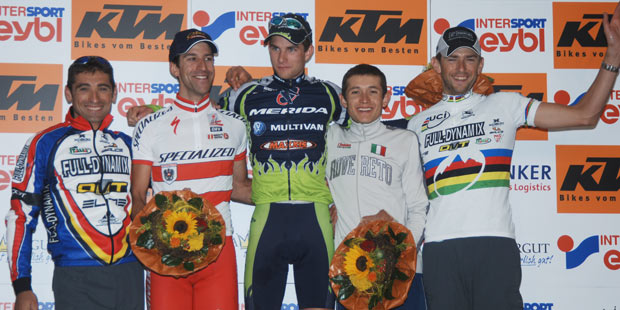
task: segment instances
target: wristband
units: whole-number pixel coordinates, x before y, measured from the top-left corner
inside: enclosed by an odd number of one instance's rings
[[[606,63],[604,62],[602,62],[601,67],[603,69],[611,72],[618,73],[620,68]]]

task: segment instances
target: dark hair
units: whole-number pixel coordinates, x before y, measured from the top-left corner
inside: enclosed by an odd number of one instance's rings
[[[109,81],[112,85],[112,89],[115,89],[115,83],[113,73],[113,69],[111,65],[105,58],[98,56],[84,56],[75,60],[71,65],[68,70],[68,75],[67,82],[66,86],[71,90],[77,75],[85,72],[90,73],[94,73],[98,71],[102,72],[108,75]]]
[[[304,52],[307,51],[312,43],[312,38],[311,36],[307,36],[309,37],[305,39],[301,44],[304,48]]]
[[[382,96],[385,96],[387,92],[387,84],[385,75],[380,69],[375,66],[367,64],[358,64],[348,70],[345,74],[343,78],[342,85],[342,94],[346,97],[346,92],[349,87],[348,81],[352,76],[357,75],[366,75],[375,76],[379,77],[382,91]]]

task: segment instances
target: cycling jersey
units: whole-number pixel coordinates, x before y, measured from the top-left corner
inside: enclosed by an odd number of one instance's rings
[[[274,75],[260,80],[247,83],[236,91],[232,91],[222,99],[221,106],[239,114],[247,120],[247,128],[250,145],[250,159],[253,170],[252,199],[257,204],[294,200],[329,204],[332,200],[328,189],[325,185],[325,140],[326,126],[332,121],[343,124],[347,113],[339,104],[339,88],[333,84],[303,75],[295,79],[284,80]]]
[[[186,277],[176,278],[150,273],[150,280],[147,293],[147,301],[152,309],[190,308],[199,309],[238,309],[238,293],[235,252],[231,237],[233,230],[229,206],[232,190],[234,161],[246,161],[246,140],[244,120],[235,113],[214,109],[207,96],[197,103],[184,99],[177,94],[173,104],[145,117],[136,125],[133,142],[134,164],[151,165],[151,184],[154,192],[189,189],[199,194],[214,205],[223,216],[226,228],[226,238],[224,248],[214,263]],[[177,303],[180,298],[183,302]]]
[[[90,123],[81,116],[73,117],[71,108],[64,122],[44,130],[29,139],[19,156],[13,177],[11,207],[7,217],[7,251],[11,276],[16,293],[30,289],[32,240],[32,235],[37,225],[37,219],[40,214],[48,236],[48,249],[56,266],[102,266],[136,261],[129,245],[128,236],[131,209],[130,188],[131,154],[130,139],[127,135],[107,129],[112,120],[112,115],[107,115],[97,130],[92,130]]]
[[[196,104],[177,95],[173,104],[143,118],[135,127],[133,143],[133,163],[152,166],[151,173],[151,183],[154,192],[177,190],[188,188],[202,196],[214,205],[222,215],[225,221],[227,237],[232,235],[233,229],[231,222],[229,204],[232,191],[232,178],[234,161],[245,160],[246,154],[246,138],[244,120],[234,113],[215,109],[207,98]]]
[[[470,92],[463,96],[448,96],[432,107],[416,115],[409,121],[408,128],[418,135],[428,193],[431,205],[427,218],[425,234],[427,242],[458,238],[480,236],[515,237],[510,207],[508,199],[510,178],[510,167],[517,129],[523,125],[533,126],[535,114],[540,102],[515,93],[497,93],[485,96]]]

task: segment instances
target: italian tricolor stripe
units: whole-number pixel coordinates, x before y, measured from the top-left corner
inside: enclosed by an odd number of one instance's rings
[[[376,144],[372,144],[371,148],[371,152],[378,155],[385,156],[386,154],[386,147],[385,147],[381,145]]]

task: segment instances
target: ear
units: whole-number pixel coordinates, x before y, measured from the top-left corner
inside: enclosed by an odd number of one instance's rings
[[[311,44],[305,52],[304,51],[305,61],[306,63],[311,59],[314,53],[314,46]],[[302,47],[303,49],[303,46]]]
[[[431,64],[433,68],[437,73],[441,73],[441,69],[440,62],[436,57],[432,57],[431,62]]]
[[[345,109],[348,108],[348,105],[345,98],[342,93],[339,94],[341,106],[345,108]]]
[[[65,96],[65,97],[68,103],[71,104],[73,100],[71,91],[68,86],[65,86],[65,92],[64,90]]]
[[[390,100],[389,92],[386,92],[383,97],[382,106],[382,108],[386,108]]]
[[[172,76],[176,79],[178,79],[179,74],[179,70],[178,66],[174,63],[173,62],[169,62],[169,71]]]
[[[484,66],[484,59],[483,57],[479,57],[481,58],[480,61],[478,69],[478,74],[481,74],[482,71]]]
[[[116,103],[117,93],[117,89],[115,86],[112,99],[112,104],[115,104]]]

